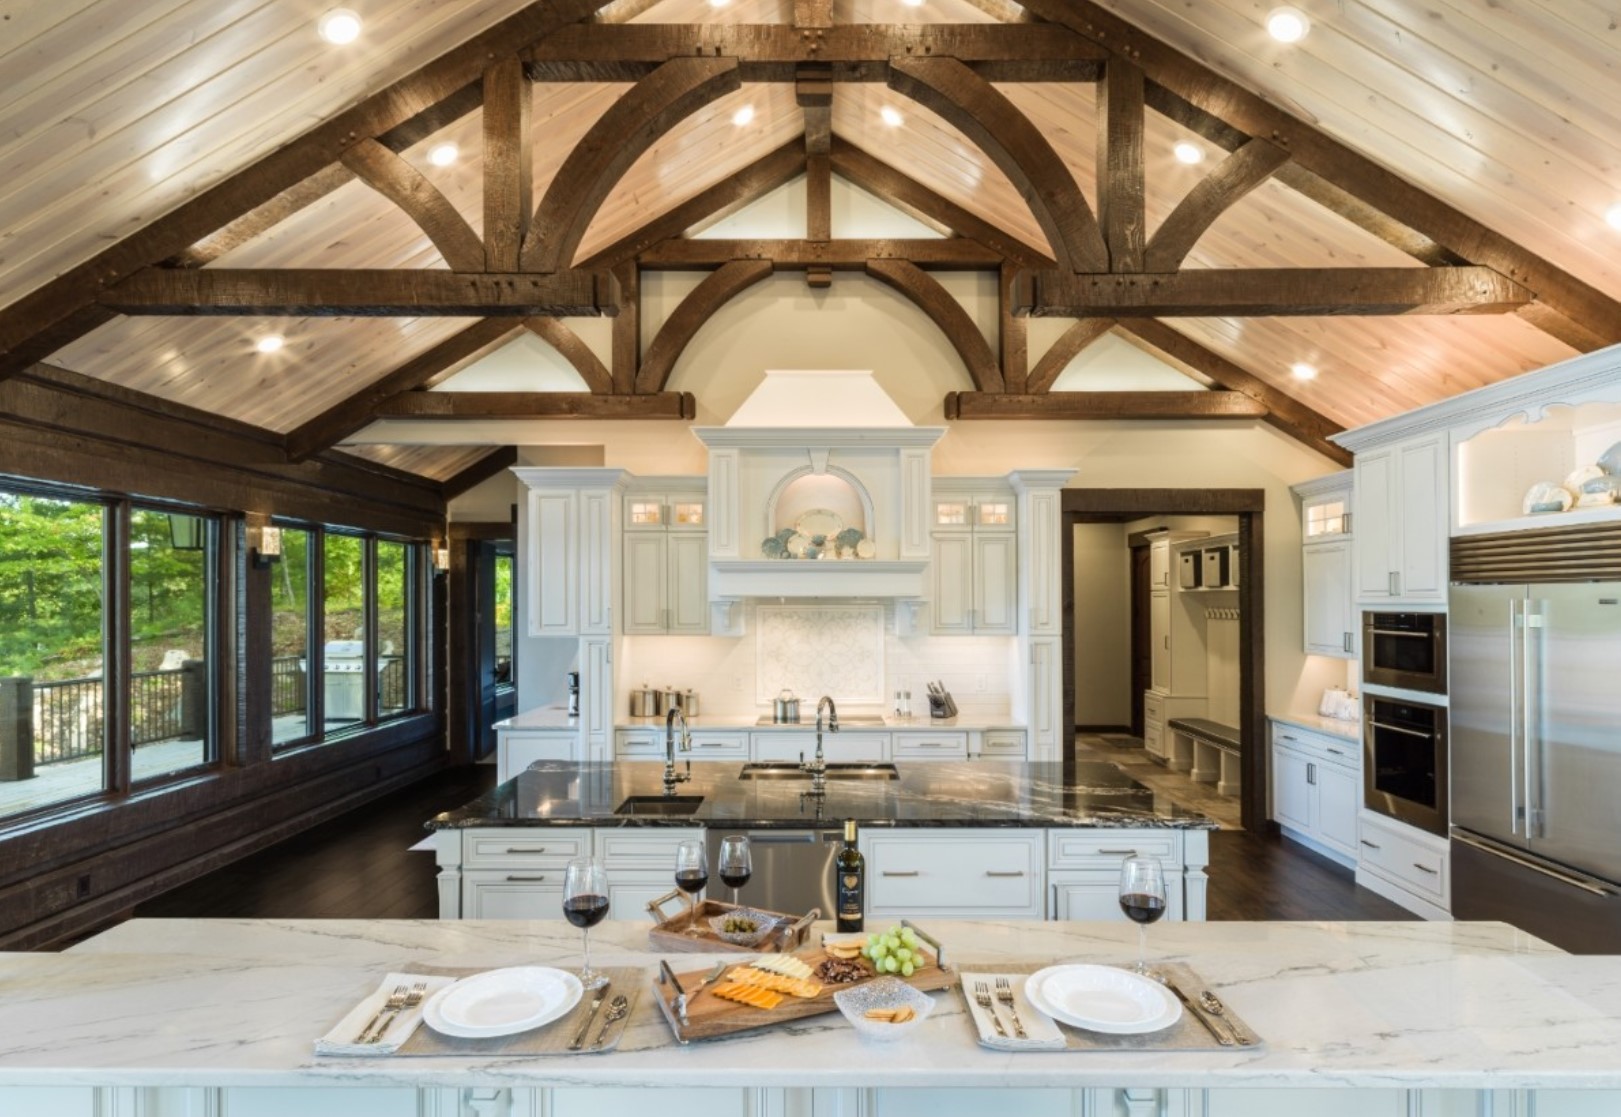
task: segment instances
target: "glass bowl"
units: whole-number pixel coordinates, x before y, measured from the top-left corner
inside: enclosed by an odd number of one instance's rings
[[[757,910],[740,907],[708,918],[708,923],[713,933],[723,941],[736,946],[750,948],[761,944],[777,930],[781,921],[776,917]],[[751,932],[727,931],[723,929],[728,920],[738,918],[750,919],[756,923],[756,930]]]
[[[912,1032],[931,1014],[935,1000],[893,976],[884,976],[854,987],[841,990],[834,994],[834,1002],[860,1035],[877,1040],[894,1040]],[[895,1024],[867,1019],[864,1014],[871,1009],[890,1009],[909,1006],[917,1013],[911,1021]]]

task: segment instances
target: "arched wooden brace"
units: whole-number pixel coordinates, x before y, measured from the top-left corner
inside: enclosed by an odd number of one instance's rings
[[[524,272],[551,272],[569,268],[594,216],[619,179],[655,141],[688,115],[741,86],[737,59],[681,57],[662,64],[612,105],[568,155],[538,206],[523,245],[521,261]]]
[[[485,271],[485,253],[482,241],[467,222],[437,187],[408,162],[376,140],[368,139],[353,146],[342,155],[341,163],[368,185],[398,206],[428,237],[452,271]]]
[[[738,294],[769,276],[774,269],[770,259],[733,260],[712,272],[684,298],[661,327],[648,347],[636,376],[635,389],[638,394],[662,392],[676,361],[698,331],[719,308]]]
[[[1145,272],[1176,272],[1190,250],[1220,215],[1267,179],[1290,158],[1286,150],[1268,141],[1258,138],[1250,140],[1226,157],[1192,188],[1154,233],[1144,252]]]
[[[890,62],[889,86],[935,112],[967,136],[1004,172],[1028,203],[1061,266],[1075,272],[1098,273],[1109,272],[1109,255],[1096,218],[1065,164],[1035,125],[989,82],[961,62],[949,57],[897,58]]]
[[[1077,319],[1053,344],[1036,365],[1029,375],[1026,393],[1037,394],[1049,392],[1059,375],[1080,353],[1110,330],[1116,324],[1114,319],[1105,317]]]
[[[558,351],[580,375],[591,393],[604,395],[613,393],[613,385],[611,373],[598,357],[589,349],[574,331],[559,319],[548,317],[535,317],[522,320],[524,327]]]
[[[963,361],[976,389],[982,392],[1000,392],[1004,390],[1004,379],[996,358],[978,327],[959,303],[928,273],[909,261],[894,259],[868,260],[865,271],[904,295],[928,316],[944,334]]]

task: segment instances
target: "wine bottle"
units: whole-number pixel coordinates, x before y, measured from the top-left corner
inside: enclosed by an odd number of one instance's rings
[[[857,824],[852,818],[844,823],[844,844],[835,857],[837,912],[837,931],[842,932],[861,932],[864,928],[864,858],[857,846]]]

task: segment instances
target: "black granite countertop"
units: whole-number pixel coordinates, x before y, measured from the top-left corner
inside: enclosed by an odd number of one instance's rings
[[[808,781],[797,779],[741,779],[742,762],[705,762],[692,765],[692,779],[676,788],[676,796],[701,798],[690,814],[636,815],[615,813],[630,797],[662,798],[663,763],[649,761],[600,764],[541,761],[472,802],[428,820],[429,830],[499,826],[680,827],[723,825],[729,828],[789,829],[853,818],[865,827],[1050,827],[1214,829],[1217,823],[1205,816],[1176,807],[1110,763],[1086,762],[1074,765],[1066,784],[1062,765],[978,760],[970,762],[898,761],[898,779],[829,779],[825,799],[807,796]]]

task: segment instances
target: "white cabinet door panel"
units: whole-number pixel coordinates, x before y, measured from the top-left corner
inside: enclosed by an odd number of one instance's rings
[[[1154,690],[1167,691],[1171,686],[1171,674],[1170,631],[1171,621],[1169,593],[1153,593],[1150,597],[1151,672],[1151,685]]]
[[[1276,821],[1303,831],[1313,830],[1315,823],[1312,807],[1312,788],[1308,780],[1308,759],[1288,748],[1275,748],[1273,754],[1273,816]]]
[[[576,635],[578,631],[577,541],[576,534],[577,494],[569,492],[532,491],[529,495],[529,529],[527,542],[530,636]]]
[[[934,554],[931,562],[933,586],[931,626],[935,634],[962,634],[972,631],[973,575],[973,544],[971,535],[938,533],[934,537]]]
[[[973,537],[973,629],[978,634],[1013,635],[1017,628],[1016,606],[1017,598],[1017,552],[1016,537],[1011,534],[977,534]]]
[[[420,1111],[418,1090],[413,1087],[346,1087],[262,1088],[230,1087],[221,1091],[218,1112],[234,1117],[288,1117],[291,1113],[303,1117],[416,1117]]]
[[[1308,1114],[1312,1117],[1409,1117],[1406,1091],[1396,1089],[1213,1089],[1207,1093],[1208,1102],[1203,1117],[1301,1117]]]
[[[1392,591],[1394,526],[1393,517],[1397,467],[1393,452],[1387,451],[1359,454],[1355,464],[1354,516],[1353,520],[1356,590],[1358,599],[1390,598]]]
[[[1399,594],[1404,600],[1427,601],[1445,601],[1447,588],[1447,544],[1450,531],[1450,519],[1445,480],[1447,473],[1447,441],[1444,435],[1402,445],[1399,451],[1400,487],[1397,493],[1399,544]]]
[[[653,532],[626,532],[623,540],[624,570],[623,588],[624,604],[623,629],[628,634],[652,634],[665,632],[665,611],[667,607],[667,540],[665,535]]]
[[[563,870],[559,869],[514,869],[507,870],[484,870],[463,873],[463,918],[480,919],[562,919]]]
[[[668,561],[666,576],[667,604],[666,622],[670,633],[705,635],[710,631],[710,620],[708,590],[708,537],[706,533],[688,532],[673,532],[667,537]]]
[[[1304,598],[1304,650],[1309,654],[1349,658],[1355,653],[1354,610],[1351,586],[1351,543],[1346,541],[1305,546],[1302,553]]]
[[[1315,769],[1318,798],[1317,824],[1318,836],[1324,843],[1352,857],[1358,853],[1358,820],[1361,797],[1360,777],[1358,772],[1331,764],[1317,764]]]

